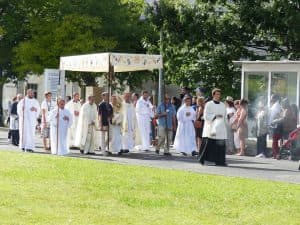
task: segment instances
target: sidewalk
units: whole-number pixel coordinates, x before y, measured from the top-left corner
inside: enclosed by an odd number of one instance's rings
[[[268,158],[259,158],[243,156],[237,156],[231,155],[227,156],[228,167],[202,166],[200,165],[195,157],[187,156],[183,156],[174,152],[174,149],[171,150],[173,157],[165,157],[162,155],[156,155],[153,148],[150,152],[143,152],[135,151],[125,155],[119,156],[115,155],[108,157],[103,156],[101,152],[97,151],[95,156],[91,156],[81,155],[78,150],[72,150],[69,156],[72,157],[85,158],[103,161],[111,163],[116,163],[134,165],[138,165],[168,169],[182,170],[204,174],[211,174],[235,177],[253,178],[253,179],[278,181],[294,183],[300,184],[300,171],[298,171],[298,161],[276,160]],[[0,150],[21,151],[16,147],[9,144],[8,145],[7,134],[8,129],[0,128]],[[36,139],[36,153],[44,153],[42,145],[42,140],[37,134]],[[27,155],[31,153],[23,153]]]

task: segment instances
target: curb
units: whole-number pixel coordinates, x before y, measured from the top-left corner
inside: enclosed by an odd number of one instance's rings
[[[9,128],[7,127],[0,127],[0,130],[3,131],[9,131]]]

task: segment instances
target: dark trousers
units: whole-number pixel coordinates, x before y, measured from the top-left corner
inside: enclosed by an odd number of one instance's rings
[[[225,140],[218,140],[207,138],[203,138],[200,149],[200,155],[199,159],[200,163],[204,164],[204,160],[205,161],[215,162],[217,166],[218,165],[225,165],[226,163],[226,157],[225,159],[226,149]]]
[[[11,130],[12,144],[18,146],[19,144],[19,130]]]
[[[266,157],[267,155],[267,134],[259,136],[257,138],[257,155],[261,154],[261,153],[265,155]]]

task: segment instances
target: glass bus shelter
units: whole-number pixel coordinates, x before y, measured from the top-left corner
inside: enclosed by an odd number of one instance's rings
[[[257,103],[257,101],[264,101],[266,105],[270,106],[270,99],[272,94],[277,94],[284,98],[288,98],[291,104],[296,104],[299,108],[300,92],[300,88],[299,84],[300,78],[300,61],[235,61],[235,63],[241,65],[242,76],[241,81],[241,97],[249,100],[250,104]]]
[[[270,107],[270,100],[272,94],[278,94],[282,98],[288,98],[291,104],[296,104],[299,109],[300,101],[300,84],[299,86],[300,78],[300,61],[287,61],[235,61],[234,63],[241,66],[241,98],[246,98],[249,102],[249,118],[250,120],[254,118],[257,108],[258,102],[263,102],[266,106]]]

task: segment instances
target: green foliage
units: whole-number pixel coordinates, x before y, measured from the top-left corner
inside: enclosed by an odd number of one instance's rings
[[[155,6],[145,6],[144,0],[87,0],[83,1],[65,0],[0,0],[0,70],[6,72],[5,77],[0,79],[2,83],[17,76],[20,80],[28,73],[41,73],[45,67],[57,68],[60,56],[86,53],[110,51],[136,53],[160,53],[160,45],[163,50],[165,67],[166,83],[170,83],[195,87],[200,85],[210,89],[215,86],[222,88],[226,94],[239,97],[240,73],[232,64],[232,60],[247,59],[253,60],[260,59],[279,59],[284,58],[296,60],[300,58],[300,12],[299,0],[196,0],[194,4],[190,4],[188,0],[161,0]],[[145,79],[156,79],[156,73],[142,73],[138,74],[129,73],[125,74],[116,74],[116,79],[121,83],[127,82],[131,87],[139,86]],[[95,77],[103,74],[66,73],[69,80],[91,85],[95,84]],[[144,11],[146,16],[146,21],[141,21],[140,17]],[[159,31],[163,30],[163,39],[160,43]]]
[[[159,45],[163,45],[163,53],[164,57],[167,82],[194,87],[201,85],[209,89],[217,86],[223,89],[226,94],[238,97],[240,84],[240,73],[233,65],[232,61],[242,59],[278,59],[282,58],[299,59],[299,45],[300,31],[299,26],[300,22],[299,5],[296,1],[272,1],[260,0],[252,1],[248,0],[232,1],[198,1],[193,5],[187,3],[187,1],[178,1],[162,0],[156,5],[147,7],[147,13],[149,20],[149,25],[154,27],[155,31],[163,30],[163,39],[162,43],[157,39],[144,39],[144,45],[150,52],[157,51]]]
[[[14,21],[7,26],[12,29],[21,25],[23,26],[19,33],[27,37],[9,47],[12,54],[9,60],[12,64],[15,71],[20,79],[24,78],[28,73],[34,73],[41,74],[44,68],[58,68],[60,56],[112,51],[123,52],[142,52],[142,47],[140,41],[147,30],[146,26],[138,19],[141,13],[143,1],[120,0],[106,0],[100,1],[96,0],[82,1],[61,0],[35,1],[24,0],[20,1],[12,1],[8,5],[18,10],[13,11],[9,11],[11,16],[5,15],[3,22]],[[90,85],[95,85],[95,78],[102,74],[67,73],[67,78],[72,81],[78,81],[83,84]],[[10,33],[15,32],[11,29]]]

